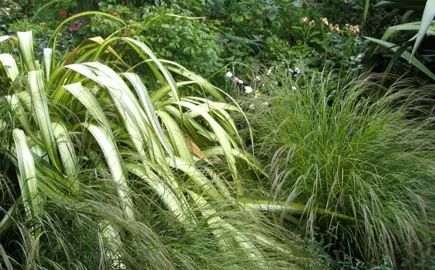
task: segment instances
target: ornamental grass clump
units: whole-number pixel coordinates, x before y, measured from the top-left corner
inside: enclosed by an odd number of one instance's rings
[[[206,269],[298,269],[312,261],[302,249],[295,246],[290,239],[258,213],[249,210],[239,203],[248,190],[244,188],[258,170],[256,161],[244,150],[242,141],[230,113],[242,113],[236,103],[228,103],[220,90],[198,75],[173,62],[158,59],[147,45],[133,38],[120,36],[121,30],[108,38],[89,38],[61,59],[56,52],[56,34],[68,23],[84,15],[80,14],[69,18],[56,29],[49,48],[44,49],[44,59],[40,62],[34,58],[32,32],[19,32],[16,37],[10,36],[0,37],[0,41],[10,41],[20,47],[20,62],[7,53],[0,55],[1,110],[0,115],[1,194],[0,237],[0,265],[8,269]],[[83,14],[104,16],[120,21],[115,17],[100,13],[88,13]]]
[[[256,137],[260,139],[256,153],[260,153],[269,165],[271,191],[274,195],[273,200],[263,205],[263,210],[273,211],[284,210],[283,217],[290,212],[299,216],[309,236],[325,235],[329,251],[337,250],[342,256],[349,255],[377,265],[386,261],[394,267],[405,266],[412,268],[424,268],[432,254],[434,216],[435,138],[433,124],[428,117],[415,117],[425,111],[422,105],[433,102],[429,97],[430,86],[414,90],[407,81],[398,81],[387,89],[377,84],[375,77],[364,75],[356,78],[352,73],[340,78],[335,72],[327,73],[312,73],[310,78],[303,76],[295,81],[290,77],[283,76],[278,79],[282,82],[282,88],[268,83],[264,91],[269,95],[268,101],[271,107],[258,110],[253,114],[251,123],[255,130]],[[297,83],[297,91],[291,88]]]

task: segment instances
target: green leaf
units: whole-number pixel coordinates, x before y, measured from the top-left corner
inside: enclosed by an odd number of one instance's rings
[[[367,18],[368,13],[370,5],[370,0],[365,0],[365,3],[363,13],[363,19],[362,24],[364,24]]]
[[[435,74],[433,73],[417,59],[411,57],[411,55],[408,51],[404,51],[401,55],[401,57],[408,61],[417,68],[419,69],[428,76],[434,80],[435,80]],[[385,48],[389,49],[394,52],[395,52],[399,49],[398,48],[396,44],[377,39],[369,37],[364,37],[367,39]]]
[[[432,23],[435,16],[435,0],[427,0],[425,8],[423,14],[421,22],[421,25],[417,35],[416,40],[413,47],[411,55],[411,59],[408,61],[411,61],[422,41],[429,27]]]

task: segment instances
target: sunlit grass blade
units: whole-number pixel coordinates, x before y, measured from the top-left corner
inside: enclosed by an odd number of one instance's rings
[[[239,175],[234,157],[230,154],[232,150],[232,145],[228,135],[222,127],[218,124],[214,118],[209,115],[206,111],[199,107],[191,103],[182,101],[174,103],[187,108],[194,112],[199,113],[208,123],[211,127],[219,142],[221,146],[224,150],[224,154],[228,165],[231,172],[232,172],[233,180],[236,184],[236,192],[239,196],[243,193],[239,181]]]
[[[66,176],[72,176],[76,171],[77,162],[77,158],[73,143],[71,139],[68,131],[66,127],[60,122],[56,122],[51,124],[52,125],[53,133],[59,149],[60,156],[62,161],[64,172]],[[78,189],[78,183],[76,183],[76,189]]]
[[[239,230],[235,227],[230,224],[220,217],[216,211],[204,198],[197,194],[191,191],[188,192],[198,206],[202,214],[206,218],[208,223],[213,230],[216,238],[228,238],[233,239],[239,247],[243,249],[246,254],[250,259],[258,264],[259,269],[267,269],[265,259],[261,251],[252,241],[252,240],[245,235]],[[226,249],[229,248],[231,249],[233,247],[228,247],[228,242],[225,241],[226,245],[222,248]]]
[[[244,198],[239,200],[239,203],[251,209],[255,210],[271,212],[286,212],[298,214],[303,214],[306,210],[306,205],[302,203],[295,203],[297,202],[288,203],[280,201],[270,201],[266,200],[250,199]],[[323,209],[317,208],[316,210],[319,214],[328,215],[332,217],[336,217],[344,220],[348,220],[355,221],[355,217],[348,216],[337,212],[333,212]]]
[[[166,130],[174,148],[179,157],[190,164],[194,162],[193,161],[192,154],[187,145],[184,136],[185,135],[177,123],[170,114],[163,110],[158,110],[160,111],[155,111],[160,118]]]
[[[14,269],[9,258],[9,257],[6,252],[2,245],[0,243],[0,258],[1,258],[0,262],[2,262],[6,268],[8,270],[12,270]]]
[[[52,61],[52,57],[53,51],[51,48],[45,48],[43,49],[44,63],[44,67],[46,79],[47,81],[50,79],[52,64],[51,66]]]
[[[112,138],[111,132],[110,125],[108,120],[104,112],[96,98],[89,89],[84,87],[80,82],[76,83],[62,86],[68,91],[83,104],[89,113],[96,120],[100,123],[100,124]]]
[[[108,67],[99,63],[87,63],[85,64],[78,64],[68,65],[67,67],[94,81],[109,91],[113,101],[125,123],[125,126],[130,135],[131,139],[135,145],[138,152],[141,156],[146,156],[145,147],[146,146],[150,149],[151,157],[150,158],[164,160],[164,155],[161,149],[161,145],[156,143],[156,141],[152,139],[152,131],[146,126],[148,125],[145,113],[128,87],[118,74]]]
[[[176,157],[172,158],[167,158],[167,162],[169,166],[174,168],[183,172],[190,177],[197,187],[210,197],[215,200],[219,200],[223,199],[222,195],[211,183],[204,174],[191,164],[186,163],[182,160]]]
[[[131,38],[123,38],[121,39],[125,41],[132,45],[132,47],[140,54],[138,55],[142,55],[141,51],[142,52],[146,54],[145,55],[153,60],[153,62],[158,68],[164,77],[170,88],[174,97],[178,102],[179,98],[178,89],[173,77],[166,67],[162,64],[149,47],[142,42],[136,40]]]
[[[13,57],[9,54],[0,54],[0,61],[1,67],[5,70],[6,74],[13,83],[17,77],[19,73],[19,71],[15,61]]]
[[[169,185],[159,177],[143,166],[135,164],[126,164],[126,169],[139,177],[147,183],[154,191],[160,198],[168,208],[179,221],[180,223],[184,225],[186,229],[191,230],[196,222],[191,213],[189,213],[187,202],[184,198],[179,196],[183,196],[182,192],[178,191],[179,195],[178,196],[174,193]]]
[[[155,113],[153,105],[148,94],[148,92],[145,86],[138,75],[133,73],[124,73],[123,76],[126,77],[134,88],[138,96],[144,110],[147,116],[149,121],[163,146],[165,148],[169,155],[173,155],[173,150],[165,136]]]

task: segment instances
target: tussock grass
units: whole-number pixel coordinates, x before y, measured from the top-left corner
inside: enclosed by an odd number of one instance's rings
[[[270,83],[265,88],[270,106],[254,112],[251,118],[256,136],[261,138],[257,150],[269,164],[267,170],[270,174],[270,184],[275,200],[287,205],[301,203],[305,205],[300,217],[309,236],[324,234],[331,245],[329,249],[361,258],[368,262],[379,263],[386,257],[395,268],[402,263],[412,268],[424,268],[430,256],[425,252],[433,248],[427,239],[433,239],[433,222],[435,159],[435,133],[430,117],[415,119],[415,111],[421,113],[430,96],[426,89],[412,89],[410,82],[399,81],[387,89],[377,84],[376,78],[365,75],[357,77],[350,73],[340,76],[333,72],[313,73],[310,78],[302,76],[296,80],[283,72],[273,79],[282,81],[282,88]],[[344,215],[354,219],[346,219],[339,216]],[[292,86],[296,86],[298,90],[292,90]]]

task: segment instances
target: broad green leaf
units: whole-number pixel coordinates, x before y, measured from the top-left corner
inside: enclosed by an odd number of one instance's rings
[[[419,69],[428,76],[434,80],[435,80],[435,74],[433,73],[425,66],[418,60],[410,56],[412,55],[407,51],[406,51],[401,54],[401,57],[408,61],[413,65]],[[389,49],[394,52],[396,52],[398,48],[396,44],[377,39],[369,37],[364,37],[367,39],[385,48]]]
[[[410,23],[402,24],[390,27],[384,32],[384,34],[381,39],[386,41],[390,39],[393,34],[398,31],[418,31],[420,28],[420,22],[412,22],[414,23]],[[433,29],[431,28],[428,29],[427,34],[430,35],[435,35],[435,26]]]
[[[111,247],[105,250],[105,254],[111,263],[110,269],[123,270],[127,268],[122,261],[122,255],[116,250],[122,246],[122,243],[118,229],[108,221],[100,222],[101,232],[102,230],[102,236],[110,243]]]
[[[118,74],[108,67],[102,64],[94,62],[89,62],[82,64],[74,64],[66,66],[66,67],[75,71],[94,81],[101,86],[108,90],[119,113],[124,120],[125,126],[139,154],[144,157],[146,156],[145,148],[146,146],[151,154],[150,158],[162,161],[164,157],[161,147],[153,138],[153,133],[149,127],[149,124],[144,112],[139,103],[125,82],[120,77]]]
[[[433,20],[435,16],[435,0],[427,0],[423,14],[419,31],[418,31],[415,43],[411,54],[411,59],[409,60],[411,63],[411,60],[415,54],[423,39],[429,27],[433,22]]]
[[[209,83],[207,80],[200,76],[194,73],[189,71],[180,65],[174,62],[166,61],[164,62],[172,64],[170,65],[172,66],[168,66],[168,69],[173,72],[182,76],[189,79],[191,81],[195,81],[204,91],[204,93],[207,93],[213,96],[216,100],[221,102],[225,102],[225,100],[222,96],[222,94],[220,90],[216,87]]]
[[[422,10],[424,9],[424,5],[426,0],[414,0],[413,2],[407,1],[397,1],[393,0],[391,1],[381,1],[376,4],[375,7],[390,8],[394,8],[410,10]]]

